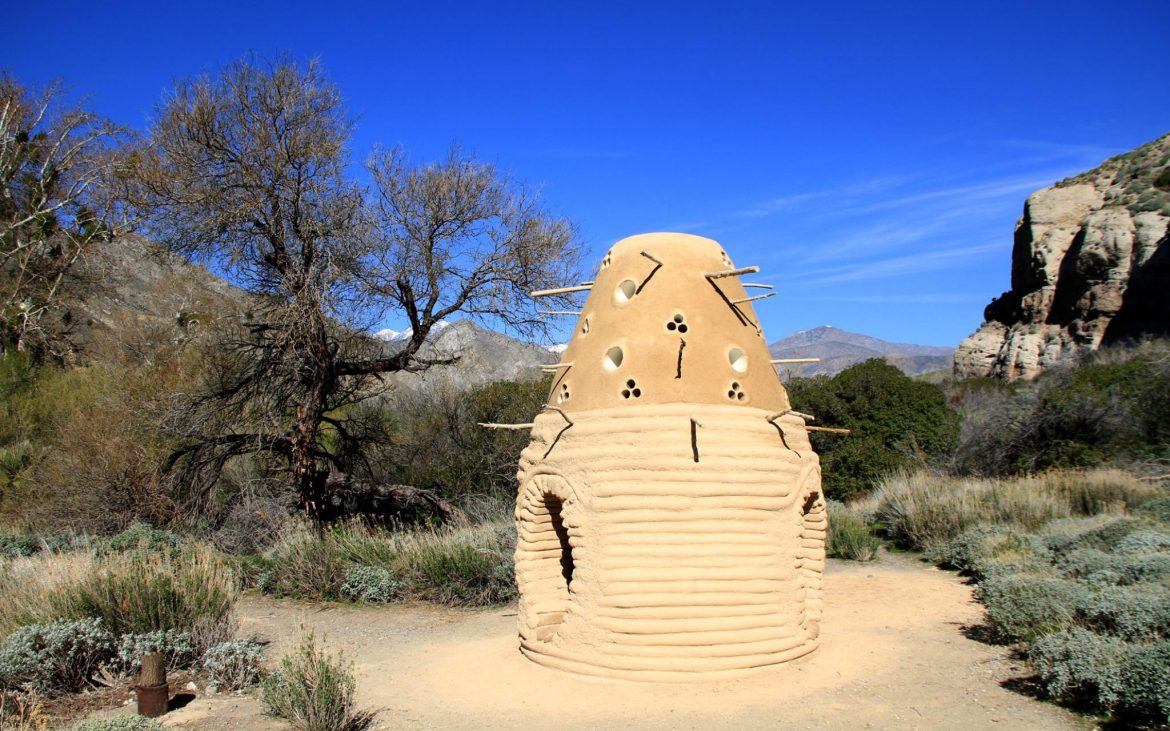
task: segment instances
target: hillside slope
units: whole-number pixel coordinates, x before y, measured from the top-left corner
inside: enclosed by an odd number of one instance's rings
[[[988,305],[981,328],[961,343],[954,357],[955,377],[994,376],[1009,380],[1032,377],[1046,368],[1077,360],[1081,355],[1109,344],[1170,335],[1170,134],[1110,160],[1097,168],[1030,195],[1016,228],[1012,259],[1011,289]]]

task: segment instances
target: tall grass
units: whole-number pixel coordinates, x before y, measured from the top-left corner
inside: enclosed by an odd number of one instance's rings
[[[458,606],[483,606],[507,601],[515,596],[513,573],[514,528],[509,520],[498,519],[484,524],[428,530],[394,532],[354,522],[339,525],[322,534],[303,527],[292,527],[266,556],[266,565],[257,580],[261,589],[273,593],[304,598],[333,600],[354,598],[342,591],[353,568],[373,567],[385,570],[395,580],[395,599],[418,599]]]
[[[922,550],[951,539],[971,528],[982,525],[1012,526],[1034,531],[1054,519],[1102,514],[1124,513],[1142,503],[1165,494],[1163,489],[1118,470],[1101,469],[1089,471],[1061,471],[1016,478],[959,478],[926,472],[896,474],[883,479],[866,503],[885,532],[899,547]]]
[[[864,562],[872,560],[876,557],[881,545],[880,539],[873,534],[862,512],[842,503],[831,500],[827,504],[829,523],[826,544],[827,554],[833,557]]]
[[[237,583],[228,563],[212,549],[197,543],[172,551],[135,550],[104,553],[92,548],[59,553],[49,551],[7,562],[0,577],[0,636],[7,636],[15,627],[35,623],[46,623],[63,619],[100,618],[105,628],[116,635],[167,630],[190,631],[198,652],[233,635],[232,611],[238,595]]]

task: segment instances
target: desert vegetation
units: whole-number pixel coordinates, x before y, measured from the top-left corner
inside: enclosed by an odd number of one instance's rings
[[[130,682],[144,653],[161,652],[169,666],[224,690],[257,685],[268,711],[302,729],[361,728],[370,716],[356,708],[351,669],[309,637],[269,675],[261,646],[235,637],[234,608],[244,590],[308,601],[366,604],[425,601],[456,607],[494,606],[513,600],[513,475],[524,432],[480,430],[478,422],[526,423],[544,404],[549,380],[492,383],[474,388],[395,390],[390,376],[453,365],[459,354],[432,354],[426,346],[446,318],[461,316],[533,339],[545,325],[527,292],[576,280],[581,248],[573,222],[548,209],[531,189],[459,147],[435,162],[415,163],[400,149],[375,148],[363,162],[350,154],[354,121],[320,64],[247,57],[171,88],[148,129],[137,135],[6,77],[0,80],[0,615],[0,726],[38,729],[62,694]],[[1019,646],[1048,695],[1089,711],[1139,723],[1170,722],[1170,349],[1162,342],[1107,350],[1028,382],[1008,384],[982,379],[942,384],[911,378],[881,359],[787,385],[794,407],[850,434],[814,433],[830,515],[829,554],[842,560],[877,561],[885,548],[913,551],[970,576],[986,609],[988,637]],[[143,232],[173,259],[206,265],[231,281],[229,294],[188,296],[172,318],[87,309],[128,231]],[[369,334],[390,313],[410,323],[406,338],[387,345]],[[154,728],[153,722],[111,720],[92,728]],[[166,280],[158,287],[181,290],[190,282]]]

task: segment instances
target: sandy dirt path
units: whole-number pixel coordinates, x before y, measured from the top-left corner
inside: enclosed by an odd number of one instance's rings
[[[330,650],[342,650],[356,665],[360,705],[379,710],[374,728],[387,729],[1082,729],[1094,725],[1068,712],[1007,690],[999,683],[1020,673],[1005,649],[988,646],[965,636],[962,627],[980,622],[982,611],[961,578],[905,556],[887,555],[874,564],[831,561],[825,579],[826,596],[821,648],[805,658],[734,681],[664,685],[607,682],[551,671],[527,660],[516,650],[514,607],[485,611],[459,611],[420,605],[374,608],[315,606],[250,597],[241,604],[241,633],[271,641],[270,657],[277,658],[294,646],[303,627],[312,628]],[[198,699],[166,717],[167,725],[199,730],[283,728],[281,724],[261,716],[255,698],[223,695]]]

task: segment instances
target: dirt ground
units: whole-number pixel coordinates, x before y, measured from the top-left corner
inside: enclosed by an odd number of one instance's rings
[[[556,672],[527,661],[516,649],[515,608],[467,612],[420,605],[368,608],[311,605],[253,597],[240,604],[241,633],[270,641],[269,656],[276,659],[294,646],[304,628],[311,628],[331,651],[341,650],[355,665],[361,706],[377,710],[376,729],[1087,729],[1094,725],[1058,707],[1028,698],[1001,686],[1022,673],[1007,651],[967,637],[963,627],[980,623],[981,610],[960,578],[907,556],[887,555],[871,565],[830,561],[825,583],[826,596],[821,649],[799,660],[734,681],[666,686],[609,682]],[[286,726],[262,716],[254,696],[220,695],[200,697],[165,717],[166,725],[205,731],[228,729],[278,729]]]

